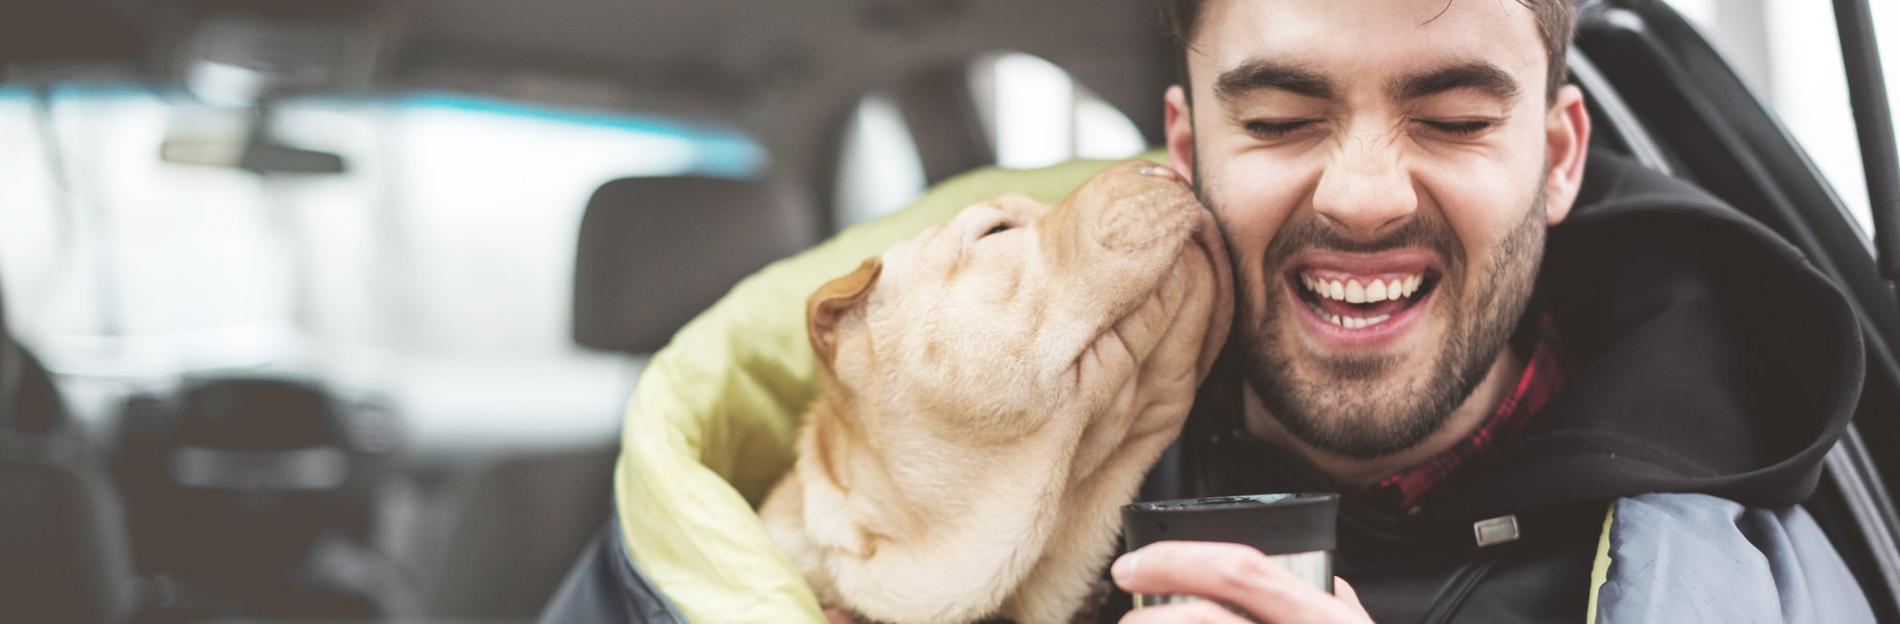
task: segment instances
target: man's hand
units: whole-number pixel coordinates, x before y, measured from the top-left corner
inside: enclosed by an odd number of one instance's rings
[[[1246,623],[1246,619],[1221,605],[1230,605],[1250,615],[1254,621],[1273,624],[1314,623],[1368,623],[1372,621],[1345,580],[1334,577],[1335,594],[1329,595],[1292,575],[1255,549],[1240,544],[1178,541],[1154,543],[1120,557],[1110,570],[1115,581],[1125,592],[1141,594],[1182,594],[1198,596],[1219,602],[1200,601],[1134,609],[1121,620],[1123,624],[1170,622]]]

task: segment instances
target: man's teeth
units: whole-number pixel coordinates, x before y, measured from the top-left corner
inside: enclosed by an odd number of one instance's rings
[[[1300,280],[1305,288],[1322,298],[1356,304],[1376,303],[1389,300],[1398,300],[1408,298],[1416,294],[1423,280],[1422,273],[1391,279],[1368,279],[1363,282],[1359,279],[1333,280],[1302,274]],[[1349,329],[1362,329],[1380,324],[1390,319],[1390,314],[1368,317],[1343,316],[1329,313],[1316,304],[1309,304],[1319,317],[1337,326]]]
[[[1363,283],[1359,279],[1329,280],[1301,274],[1301,280],[1305,288],[1323,298],[1357,304],[1370,303],[1408,298],[1416,293],[1422,281],[1422,274],[1415,274],[1387,280],[1370,279]]]
[[[1391,315],[1383,315],[1367,318],[1349,317],[1322,313],[1321,316],[1331,323],[1335,325],[1349,329],[1361,329],[1380,324],[1390,319]]]

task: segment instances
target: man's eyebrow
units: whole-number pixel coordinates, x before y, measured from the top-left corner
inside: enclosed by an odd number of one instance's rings
[[[1388,94],[1392,99],[1400,101],[1413,100],[1454,90],[1469,89],[1499,100],[1514,100],[1520,92],[1517,82],[1506,72],[1494,65],[1483,61],[1472,61],[1437,68],[1396,78],[1387,87]]]
[[[1214,90],[1219,99],[1230,100],[1261,90],[1280,90],[1320,99],[1333,99],[1336,90],[1331,80],[1317,73],[1294,66],[1256,59],[1221,73],[1214,84]]]

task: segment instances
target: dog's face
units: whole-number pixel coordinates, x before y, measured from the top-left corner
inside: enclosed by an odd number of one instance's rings
[[[1233,308],[1228,261],[1213,219],[1179,177],[1161,166],[1128,161],[1097,175],[1055,207],[1014,196],[970,206],[952,220],[893,247],[815,293],[809,303],[810,333],[828,395],[838,402],[855,457],[822,461],[874,462],[879,481],[843,484],[885,505],[915,511],[920,517],[860,518],[869,556],[900,556],[875,549],[881,533],[915,541],[931,514],[960,513],[1008,517],[1009,506],[1060,507],[1077,485],[1104,471],[1131,472],[1131,484],[1175,434],[1227,334]],[[968,583],[993,585],[1028,571],[1053,525],[1054,514],[1023,510],[1032,518],[993,520],[994,538],[1024,542],[991,560],[974,560],[965,546],[942,544],[923,551],[952,553],[974,572]],[[938,577],[928,587],[892,600],[915,606],[959,590],[959,579]],[[919,552],[901,556],[925,559],[936,556]]]
[[[948,223],[932,227],[816,292],[811,301],[810,329],[815,350],[859,404],[867,427],[897,426],[962,446],[1005,446],[1059,419],[1097,415],[1137,384],[1162,385],[1173,379],[1187,379],[1181,399],[1187,400],[1225,338],[1232,307],[1227,259],[1212,218],[1184,182],[1164,167],[1129,161],[1096,176],[1055,207],[1015,195],[970,206]]]

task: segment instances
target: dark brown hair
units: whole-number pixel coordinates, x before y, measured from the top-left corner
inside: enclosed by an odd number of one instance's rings
[[[1558,88],[1567,81],[1566,55],[1572,35],[1576,8],[1573,0],[1516,0],[1533,13],[1549,58],[1546,91],[1547,101],[1553,101]],[[1175,42],[1176,59],[1181,81],[1186,83],[1186,47],[1196,34],[1205,0],[1157,0],[1167,33]],[[1457,0],[1447,0],[1447,8]]]

